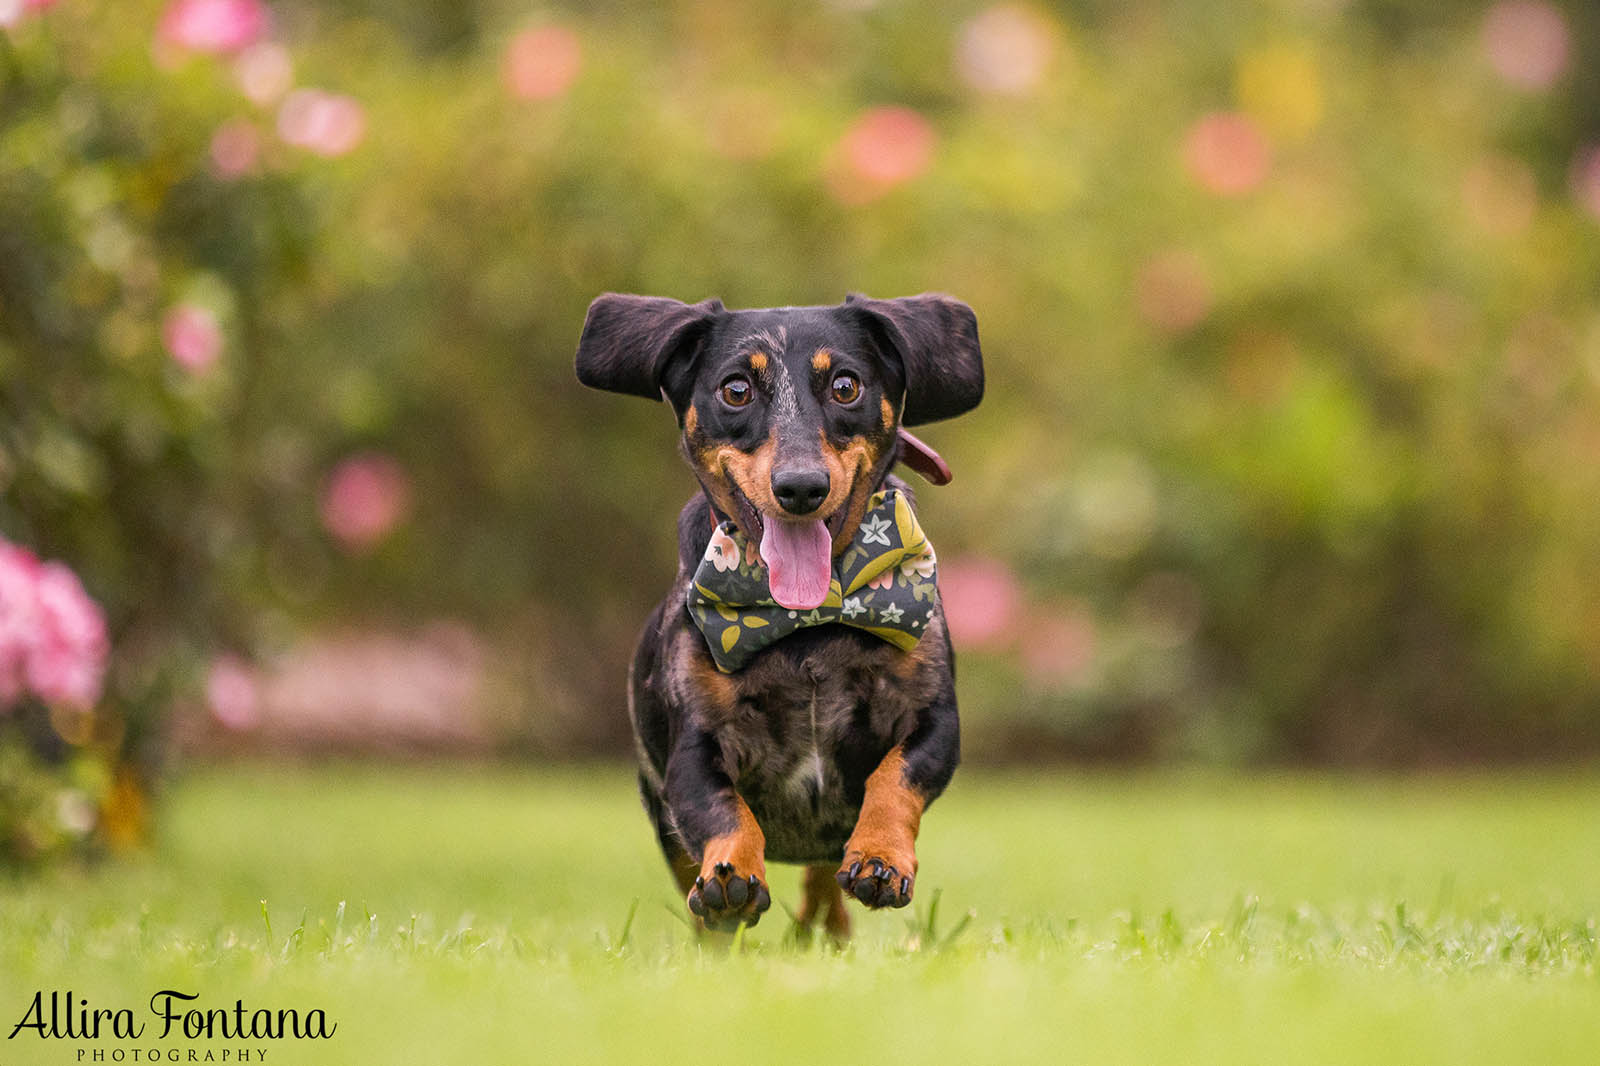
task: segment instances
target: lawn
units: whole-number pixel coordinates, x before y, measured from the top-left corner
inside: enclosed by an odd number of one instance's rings
[[[700,948],[689,934],[624,769],[329,765],[315,768],[240,767],[189,771],[166,796],[160,836],[147,853],[30,882],[0,882],[0,1066],[103,1061],[220,1061],[224,1049],[267,1063],[1116,1063],[1591,1063],[1600,1052],[1600,822],[1595,774],[1388,778],[963,772],[925,820],[916,903],[905,911],[857,916],[857,938],[846,951],[796,943],[782,906],[796,903],[797,872],[775,869],[775,909],[729,953]],[[159,1039],[147,1004],[163,988],[198,994],[197,1008],[322,1009],[337,1028],[330,1040]],[[38,992],[71,991],[94,1009],[128,1007],[147,1028],[139,1040],[43,1039],[30,1028],[5,1041]]]

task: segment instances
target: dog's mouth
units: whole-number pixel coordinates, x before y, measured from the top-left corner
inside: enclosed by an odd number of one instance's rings
[[[767,513],[757,508],[741,490],[734,488],[738,513],[734,519],[751,541],[758,544],[762,561],[768,570],[770,591],[775,602],[791,610],[811,610],[821,606],[829,594],[832,577],[833,544],[843,525],[847,508],[841,505],[825,517],[799,518]]]

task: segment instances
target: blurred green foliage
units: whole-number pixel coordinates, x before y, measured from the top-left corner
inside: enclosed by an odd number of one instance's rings
[[[0,532],[75,566],[109,611],[118,660],[113,696],[129,708],[171,701],[167,678],[217,648],[272,648],[313,622],[461,615],[525,652],[527,715],[561,714],[569,744],[615,745],[625,731],[620,685],[633,634],[674,567],[673,515],[691,490],[662,408],[579,389],[570,356],[589,299],[609,289],[758,306],[945,289],[977,309],[992,387],[978,413],[926,433],[956,467],[954,488],[922,491],[923,520],[947,564],[994,559],[1016,573],[1022,593],[994,633],[959,649],[971,751],[1401,763],[1591,751],[1600,746],[1600,529],[1600,218],[1585,208],[1584,152],[1600,138],[1600,17],[1584,6],[1554,7],[1567,56],[1547,85],[1531,88],[1505,73],[1488,5],[1409,2],[1000,6],[954,3],[572,5],[273,3],[273,34],[292,55],[294,84],[353,96],[365,113],[361,143],[326,157],[286,142],[279,102],[247,99],[227,57],[165,55],[151,46],[162,4],[63,0],[0,36]],[[343,546],[320,526],[320,494],[338,460],[364,451],[392,455],[410,479],[405,520],[370,548]],[[162,348],[163,317],[180,304],[208,308],[224,334],[216,365],[191,373]],[[249,131],[260,157],[230,177],[213,160],[213,135],[228,122]],[[1541,78],[1538,36],[1508,54]]]
[[[211,127],[237,107],[236,95],[204,70],[156,71],[148,49],[154,10],[143,20],[112,18],[88,5],[65,4],[0,35],[0,468],[0,532],[20,544],[45,546],[78,570],[107,613],[116,647],[101,733],[134,750],[158,745],[151,728],[210,644],[244,636],[270,554],[291,545],[304,485],[265,479],[258,456],[299,414],[281,400],[316,372],[296,360],[273,357],[294,347],[281,330],[306,285],[318,218],[292,174],[223,186],[203,170]],[[186,373],[160,348],[164,312],[185,301],[208,307],[223,324],[233,356],[204,376]]]

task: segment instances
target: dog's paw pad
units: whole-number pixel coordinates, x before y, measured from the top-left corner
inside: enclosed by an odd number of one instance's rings
[[[698,875],[687,897],[688,908],[711,930],[734,930],[741,924],[755,925],[771,905],[770,890],[758,875],[739,875],[731,863],[716,863],[708,874]]]
[[[911,902],[915,875],[903,872],[887,861],[878,857],[850,862],[838,871],[836,878],[843,891],[870,908],[903,907]]]

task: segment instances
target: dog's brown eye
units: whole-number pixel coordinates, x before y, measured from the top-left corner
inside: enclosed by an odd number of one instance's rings
[[[741,407],[747,405],[753,397],[753,391],[749,382],[743,378],[735,377],[725,382],[721,388],[721,399],[731,407]]]
[[[834,378],[831,386],[833,398],[840,404],[851,404],[860,396],[860,383],[853,375],[842,373]]]

